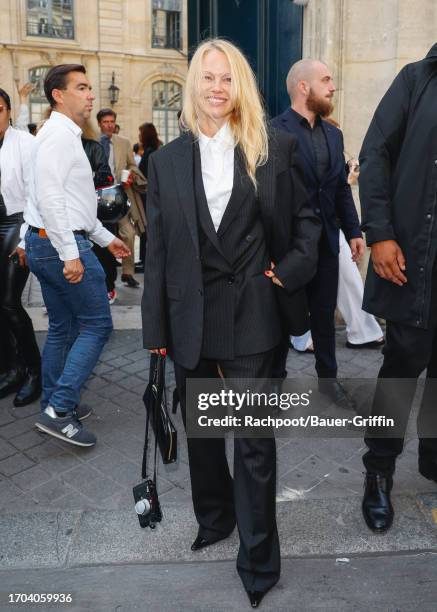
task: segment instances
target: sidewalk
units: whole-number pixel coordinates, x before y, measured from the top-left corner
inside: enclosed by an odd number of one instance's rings
[[[195,560],[188,547],[197,531],[191,505],[186,443],[179,410],[174,420],[179,434],[178,462],[170,466],[159,466],[159,490],[165,521],[153,532],[139,528],[132,501],[132,486],[140,481],[140,467],[144,437],[145,414],[142,398],[148,376],[148,354],[141,347],[140,329],[116,329],[108,343],[81,399],[93,408],[93,414],[85,423],[97,435],[98,444],[90,449],[77,448],[35,431],[34,425],[39,409],[38,403],[21,409],[13,407],[11,397],[0,401],[0,538],[2,542],[0,568],[76,567],[81,565],[236,559],[237,534],[225,542],[202,552]],[[361,438],[322,440],[308,437],[303,439],[278,439],[278,513],[283,557],[362,554],[372,552],[437,550],[437,485],[421,477],[417,471],[417,440],[409,441],[398,463],[394,491],[396,518],[392,530],[384,537],[371,534],[361,518],[360,506],[363,482],[361,455],[364,447]],[[382,354],[373,350],[351,350],[345,348],[345,332],[340,330],[337,336],[339,376],[367,378],[377,376]],[[289,376],[315,377],[313,356],[290,351],[288,361]],[[130,304],[134,326],[139,327],[139,306]],[[174,370],[169,366],[167,378],[170,392],[174,385]],[[111,307],[115,317],[124,318],[121,305]],[[38,332],[38,341],[42,344],[46,332]],[[139,289],[131,300],[138,300],[142,293]]]

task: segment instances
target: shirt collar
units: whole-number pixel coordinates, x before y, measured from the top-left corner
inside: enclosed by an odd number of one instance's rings
[[[295,110],[294,109],[290,107],[290,111],[294,114],[302,126],[312,129],[310,124],[307,119]],[[315,119],[314,127],[321,125],[321,118],[318,114]]]
[[[64,114],[53,110],[50,116],[49,121],[60,122],[70,129],[76,136],[80,136],[82,134],[82,130],[77,124]]]
[[[233,149],[235,145],[233,134],[228,122],[227,121],[213,137],[209,137],[202,133],[199,127],[199,143],[200,151],[203,152],[208,146],[212,142],[217,144],[219,149],[224,152],[229,149]]]

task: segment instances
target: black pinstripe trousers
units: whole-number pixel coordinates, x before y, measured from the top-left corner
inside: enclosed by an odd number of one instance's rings
[[[225,438],[188,438],[188,450],[194,511],[199,525],[199,534],[205,538],[216,539],[228,535],[237,523],[240,539],[240,546],[237,561],[237,570],[247,591],[266,591],[278,581],[280,573],[280,553],[276,519],[276,445],[273,437],[264,439],[234,438],[234,478],[231,477],[225,451]],[[188,370],[175,364],[176,381],[180,396],[184,423],[187,408],[185,399],[186,383],[187,378],[215,378],[219,376],[217,365],[225,378],[270,378],[274,352],[271,351],[254,355],[237,357],[232,360],[219,360],[201,359],[195,370]],[[258,388],[252,390],[262,392],[265,386],[261,380]]]

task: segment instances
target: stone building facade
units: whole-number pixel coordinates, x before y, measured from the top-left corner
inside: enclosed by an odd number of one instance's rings
[[[32,80],[36,86],[30,101],[31,122],[38,121],[47,105],[41,89],[42,80],[48,67],[61,63],[81,63],[85,65],[96,96],[94,109],[111,106],[117,113],[117,122],[121,127],[121,133],[136,143],[140,122],[153,121],[157,126],[161,139],[166,142],[178,135],[176,115],[180,108],[187,67],[187,19],[186,0],[1,0],[0,5],[0,86],[11,94],[14,107],[18,112],[18,96],[16,86]],[[117,102],[111,103],[110,87],[113,75],[115,87],[119,88]]]
[[[433,0],[309,0],[304,10],[303,45],[302,56],[323,59],[332,68],[338,90],[336,96],[336,117],[344,131],[347,156],[356,156],[375,109],[382,96],[398,72],[405,64],[423,58],[437,39],[437,2]]]

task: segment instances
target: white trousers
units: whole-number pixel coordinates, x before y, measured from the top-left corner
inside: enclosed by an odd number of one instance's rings
[[[377,340],[383,337],[383,333],[374,316],[362,310],[363,290],[363,282],[357,266],[352,260],[351,250],[343,232],[340,229],[339,275],[337,305],[346,323],[347,340],[354,344],[361,344]],[[304,351],[312,344],[311,332],[309,331],[298,337],[292,336],[291,341],[296,350]]]

